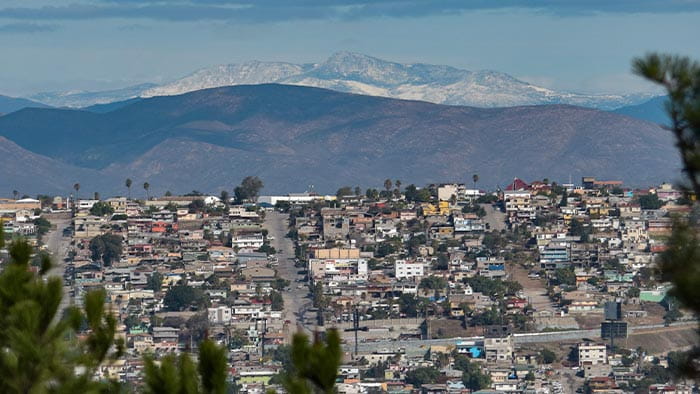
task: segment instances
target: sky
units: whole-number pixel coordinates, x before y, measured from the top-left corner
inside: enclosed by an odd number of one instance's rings
[[[112,89],[146,82],[165,83],[207,66],[256,60],[318,63],[337,51],[354,51],[392,61],[443,64],[471,70],[497,70],[545,87],[585,93],[626,93],[651,91],[653,87],[630,73],[631,59],[651,51],[678,53],[700,59],[700,0],[314,0],[0,0],[0,95],[25,96],[44,91]]]

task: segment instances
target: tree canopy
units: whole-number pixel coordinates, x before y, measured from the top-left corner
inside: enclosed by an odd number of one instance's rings
[[[85,294],[83,310],[69,306],[59,319],[63,287],[60,277],[48,277],[48,271],[53,267],[48,255],[43,255],[39,271],[36,275],[28,269],[32,248],[25,240],[17,240],[9,246],[9,259],[0,275],[0,347],[0,393],[78,392],[87,393],[104,392],[115,383],[94,380],[93,375],[102,362],[119,357],[124,349],[123,341],[115,340],[116,318],[105,310],[105,291],[95,291]],[[88,328],[86,339],[79,340],[75,337],[84,321]],[[0,236],[0,248],[5,243]]]
[[[455,368],[463,372],[462,380],[466,388],[475,391],[487,388],[491,385],[491,380],[488,374],[484,374],[478,364],[471,362],[468,358],[463,355],[457,355],[455,358]]]
[[[315,392],[330,394],[335,392],[335,383],[338,375],[338,371],[342,358],[342,352],[339,332],[332,328],[327,333],[324,339],[317,337],[311,343],[306,335],[299,333],[294,335],[291,347],[291,362],[288,366],[283,380],[286,391],[291,394],[308,394]]]
[[[194,306],[202,307],[207,305],[207,298],[205,293],[201,289],[192,287],[184,284],[179,284],[171,287],[167,292],[163,300],[166,309],[172,311],[181,311]]]
[[[100,261],[106,266],[110,266],[112,263],[120,258],[122,251],[122,237],[115,234],[105,234],[94,237],[89,244],[89,248],[92,254],[92,259],[95,261]]]
[[[199,346],[199,364],[194,363],[187,353],[183,353],[178,356],[171,354],[160,359],[158,364],[151,356],[145,357],[144,362],[145,377],[144,382],[144,392],[150,394],[168,394],[173,393],[202,394],[223,394],[227,392],[226,372],[227,366],[225,349],[218,346],[210,340],[205,340]]]
[[[247,176],[242,180],[241,184],[234,189],[234,193],[235,197],[238,202],[242,202],[247,200],[254,201],[256,200],[258,196],[260,191],[264,186],[262,181],[256,176]]]
[[[663,203],[654,192],[649,194],[640,196],[638,199],[641,208],[646,210],[649,209],[660,209]]]
[[[431,384],[436,382],[440,374],[437,368],[433,367],[419,367],[407,372],[405,378],[405,382],[413,385],[414,386],[419,387],[425,384]]]
[[[114,213],[114,209],[111,205],[107,203],[102,201],[99,201],[94,204],[90,210],[90,214],[96,216],[105,216],[110,215]]]
[[[673,135],[681,157],[685,182],[684,189],[689,194],[700,195],[700,63],[687,57],[653,53],[636,59],[633,63],[633,72],[659,85],[666,90],[669,98],[666,104],[666,109],[672,123],[667,126]],[[698,235],[699,223],[697,215],[693,215],[686,221],[676,221],[671,235],[667,242],[667,248],[660,257],[658,278],[674,284],[668,294],[693,311],[700,314],[700,240]],[[700,378],[700,347],[696,346],[688,352],[680,364],[674,367],[676,372],[687,377]]]

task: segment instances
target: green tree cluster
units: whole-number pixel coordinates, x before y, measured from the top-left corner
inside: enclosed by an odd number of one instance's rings
[[[497,307],[493,305],[493,307],[484,311],[480,313],[476,313],[471,316],[470,323],[471,326],[485,326],[499,324],[503,323],[503,317]]]
[[[291,282],[288,280],[281,278],[277,278],[272,282],[271,287],[274,289],[278,291],[282,291],[287,287],[289,287]]]
[[[419,284],[419,288],[426,289],[437,290],[441,290],[447,287],[447,283],[445,279],[437,276],[429,275],[431,276],[426,277],[421,280]]]
[[[568,234],[574,236],[579,236],[582,242],[588,242],[590,233],[591,233],[590,227],[585,225],[580,221],[574,218],[571,221],[569,225],[569,230]]]
[[[312,288],[312,304],[315,308],[324,309],[329,305],[330,301],[329,297],[325,296],[323,292],[323,284],[320,282],[316,282]]]
[[[569,267],[567,268],[562,268],[556,269],[553,278],[554,284],[570,286],[574,286],[576,283],[576,278],[575,273],[573,267]]]
[[[336,198],[339,200],[346,196],[350,196],[354,195],[353,188],[349,186],[343,186],[336,191]]]
[[[256,176],[247,176],[242,180],[241,184],[234,189],[234,194],[237,202],[250,201],[256,201],[260,191],[264,186],[262,181]]]
[[[277,250],[273,247],[267,242],[265,242],[261,247],[256,250],[258,252],[265,253],[268,255],[276,254]]]
[[[479,218],[482,218],[486,216],[486,212],[483,207],[476,203],[472,203],[474,204],[467,204],[462,207],[462,212],[465,213],[472,213],[476,214]]]
[[[415,296],[411,294],[402,294],[399,298],[398,302],[400,311],[408,317],[417,317],[420,311],[424,308],[426,301],[424,298],[420,298]]]
[[[470,361],[465,355],[456,355],[454,364],[456,369],[462,371],[462,380],[466,388],[475,391],[488,388],[491,384],[491,380],[489,375],[482,372],[479,365]]]
[[[244,346],[249,344],[249,340],[244,330],[238,329],[234,329],[231,333],[229,337],[229,349],[239,349]],[[278,349],[282,347],[281,345]]]
[[[207,305],[208,301],[206,294],[201,289],[192,287],[184,284],[179,284],[171,287],[167,292],[163,300],[165,308],[170,311],[181,311],[193,307],[203,307]]]
[[[514,295],[523,288],[519,282],[513,281],[505,281],[498,279],[493,279],[481,276],[477,276],[475,277],[465,279],[465,283],[471,287],[473,291],[482,293],[491,297],[502,297],[508,295]]]
[[[271,307],[273,311],[280,311],[284,309],[284,301],[282,296],[280,292],[274,290],[270,292],[269,296],[268,296],[271,303]]]
[[[405,374],[405,382],[411,384],[416,387],[419,387],[425,384],[431,384],[435,383],[440,375],[440,373],[437,368],[433,367],[421,367],[411,370]]]
[[[638,199],[641,208],[645,210],[653,210],[661,208],[663,206],[663,202],[658,198],[657,194],[653,193],[648,194],[639,196]]]
[[[51,229],[51,225],[50,221],[49,221],[43,217],[39,217],[35,219],[34,218],[33,223],[36,227],[37,233],[41,236],[45,235]]]
[[[539,358],[542,363],[546,364],[550,364],[556,361],[556,354],[552,351],[550,349],[544,348],[540,351],[539,356]]]
[[[410,202],[427,202],[431,200],[431,195],[430,191],[426,188],[418,189],[414,184],[410,184],[405,188],[404,195],[406,200]]]
[[[112,262],[119,260],[122,252],[122,237],[118,235],[109,233],[94,237],[89,244],[89,249],[91,252],[91,256],[94,261],[101,261],[106,266],[111,266]]]
[[[161,291],[162,287],[163,280],[163,276],[160,272],[156,271],[154,271],[148,279],[147,282],[146,288],[152,290],[156,292]]]
[[[96,216],[104,216],[111,215],[114,213],[114,209],[111,205],[107,203],[102,201],[99,201],[94,204],[90,210],[90,214]]]

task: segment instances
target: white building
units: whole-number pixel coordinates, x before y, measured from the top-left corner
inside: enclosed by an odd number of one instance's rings
[[[91,199],[89,200],[82,199],[78,200],[78,209],[81,210],[89,210],[100,200]]]
[[[242,206],[233,206],[229,208],[229,216],[235,217],[248,218],[255,219],[253,218],[258,218],[259,215],[254,211],[248,211],[246,207]]]
[[[309,259],[309,266],[310,274],[314,279],[328,281],[349,282],[366,281],[368,278],[368,267],[366,259]]]
[[[217,307],[212,307],[208,308],[208,316],[210,323],[215,324],[225,324],[230,322],[232,318],[232,312],[230,307],[226,306],[221,306]]]
[[[395,277],[398,279],[421,279],[424,275],[424,263],[416,261],[400,260],[395,261]]]
[[[441,201],[450,201],[453,195],[457,201],[464,201],[473,200],[481,196],[485,195],[485,193],[477,189],[467,189],[464,184],[445,184],[439,186],[437,190],[438,194],[438,199]]]
[[[264,241],[262,233],[255,233],[253,234],[238,234],[232,236],[232,247],[241,249],[242,248],[255,248],[257,249],[264,245]]]
[[[287,202],[295,204],[307,204],[313,201],[332,201],[336,200],[336,196],[324,195],[325,196],[306,193],[291,193],[285,196],[260,196],[258,199],[258,203],[266,203],[271,205],[275,205],[279,202]]]
[[[607,354],[606,345],[602,344],[597,344],[590,342],[583,342],[578,345],[579,366],[582,367],[585,365],[607,364]]]
[[[469,218],[464,218],[456,217],[453,219],[454,225],[454,232],[467,232],[484,231],[485,227],[483,221],[479,219]]]

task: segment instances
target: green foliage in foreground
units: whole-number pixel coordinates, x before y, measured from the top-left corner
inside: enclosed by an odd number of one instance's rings
[[[59,319],[59,315],[63,289],[61,279],[47,275],[52,265],[48,256],[42,256],[38,273],[30,271],[29,263],[32,255],[32,248],[25,240],[18,240],[9,245],[9,261],[5,262],[4,270],[0,275],[0,393],[44,393],[48,392],[69,393],[74,392],[89,393],[104,392],[115,386],[115,382],[93,381],[93,374],[101,364],[106,364],[120,356],[123,350],[123,341],[114,339],[117,323],[113,315],[105,310],[105,295],[103,291],[86,293],[83,311],[73,307],[68,307]],[[82,324],[87,324],[88,333],[84,340],[77,340],[75,335]]]
[[[686,190],[689,195],[700,196],[700,63],[685,57],[661,54],[651,54],[637,59],[633,62],[633,72],[663,87],[667,92],[669,99],[665,106],[672,123],[667,127],[673,135],[681,157]],[[658,275],[663,281],[671,282],[673,286],[669,295],[679,301],[682,305],[698,314],[700,310],[700,240],[698,235],[700,223],[696,214],[684,222],[676,221],[672,235],[668,241],[668,248],[661,256]],[[696,346],[680,358],[682,362],[677,362],[673,368],[677,375],[694,378],[700,378],[700,347]],[[669,321],[675,316],[667,316]]]
[[[145,359],[145,382],[144,392],[150,394],[168,394],[172,393],[193,394],[226,394],[227,385],[226,381],[227,369],[225,350],[207,339],[201,343],[199,350],[199,364],[194,363],[188,354],[184,353],[178,356],[174,355],[165,356],[158,363],[148,355]]]
[[[94,380],[98,368],[110,364],[123,354],[124,345],[122,339],[115,339],[117,319],[105,307],[105,291],[95,291],[85,294],[83,310],[69,306],[61,316],[62,284],[61,278],[47,276],[53,264],[47,255],[41,255],[38,273],[30,271],[33,249],[25,240],[18,240],[9,245],[9,258],[0,274],[0,393],[19,393],[95,393],[124,392],[125,388],[115,381]],[[199,346],[198,363],[193,361],[188,354],[166,356],[159,360],[145,356],[143,393],[223,394],[227,392],[227,361],[225,349],[205,339]],[[323,341],[317,338],[312,344],[304,334],[295,334],[283,381],[286,391],[293,394],[322,393],[333,393],[342,354],[338,331],[330,330]],[[4,247],[3,231],[0,225],[0,248]],[[77,340],[78,335],[85,326],[87,333]]]
[[[283,379],[283,385],[288,393],[294,394],[324,393],[329,394],[335,392],[335,384],[342,357],[342,353],[339,333],[335,330],[328,331],[324,340],[317,338],[311,343],[306,335],[300,333],[294,334],[291,350],[291,365]]]

